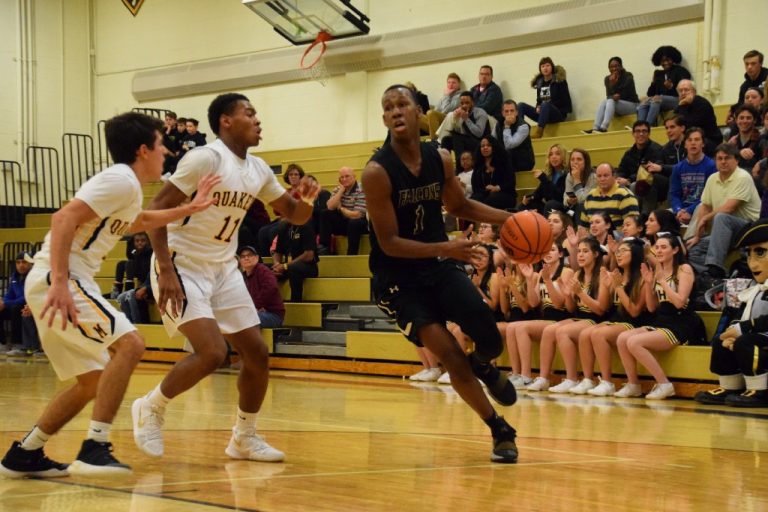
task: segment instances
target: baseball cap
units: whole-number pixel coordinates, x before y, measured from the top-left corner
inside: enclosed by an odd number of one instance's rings
[[[247,250],[251,252],[255,255],[259,255],[256,249],[253,246],[247,245],[238,249],[237,253],[239,257],[243,251]]]

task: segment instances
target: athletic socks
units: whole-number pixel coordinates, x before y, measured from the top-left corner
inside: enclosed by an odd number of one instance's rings
[[[257,413],[249,413],[242,411],[238,406],[236,423],[235,427],[235,431],[237,434],[250,431],[252,432],[256,430],[256,425]]]
[[[21,443],[21,448],[25,450],[35,450],[43,447],[44,445],[49,439],[51,435],[45,433],[36,426],[24,437]]]
[[[108,423],[91,420],[89,426],[87,435],[87,439],[90,439],[100,443],[105,443],[109,441],[109,436],[112,424]]]
[[[745,388],[745,379],[744,375],[739,373],[740,374],[728,375],[723,375],[719,376],[719,383],[721,388],[728,390],[741,390]]]
[[[161,391],[161,384],[158,384],[151,392],[146,395],[146,399],[150,404],[160,408],[164,409],[170,401],[170,398],[166,397]]]

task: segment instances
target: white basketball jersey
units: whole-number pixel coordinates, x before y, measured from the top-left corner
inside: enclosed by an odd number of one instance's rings
[[[91,278],[97,273],[103,260],[121,238],[127,233],[130,226],[141,211],[142,197],[141,185],[133,170],[126,164],[117,164],[90,178],[76,193],[75,198],[83,201],[97,214],[97,218],[77,227],[71,247],[69,262],[69,270],[73,277],[84,278]],[[35,264],[50,269],[50,239],[51,235],[49,230],[42,247],[35,256]]]
[[[219,139],[210,144],[190,151],[182,159],[169,181],[190,198],[196,191],[199,180],[208,173],[216,173],[223,179],[212,191],[211,196],[218,202],[207,209],[168,225],[168,245],[170,250],[188,257],[209,262],[226,262],[234,259],[238,244],[238,230],[246,213],[257,198],[266,204],[276,200],[286,192],[278,182],[273,172],[262,159],[249,155],[243,160],[236,155]]]

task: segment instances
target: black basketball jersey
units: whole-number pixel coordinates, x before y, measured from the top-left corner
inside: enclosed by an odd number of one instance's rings
[[[437,149],[430,144],[420,143],[421,167],[419,176],[415,176],[406,166],[394,151],[390,144],[386,144],[370,159],[383,167],[387,173],[392,187],[391,201],[394,207],[398,225],[398,235],[403,238],[426,243],[442,242],[447,240],[442,213],[442,195],[445,178],[442,159]],[[370,229],[371,249],[369,267],[372,273],[393,272],[409,272],[428,268],[438,263],[437,258],[417,259],[391,257],[383,252],[378,242],[372,225]]]

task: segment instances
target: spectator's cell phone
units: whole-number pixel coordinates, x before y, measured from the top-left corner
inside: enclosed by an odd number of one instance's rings
[[[570,191],[565,193],[567,194],[566,195],[571,198],[575,198],[576,196],[576,194],[574,192]]]

